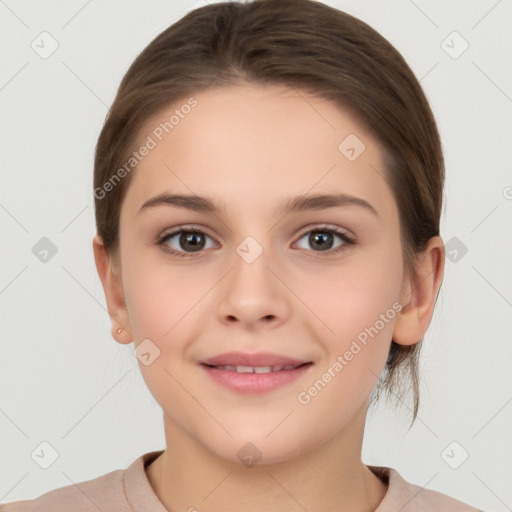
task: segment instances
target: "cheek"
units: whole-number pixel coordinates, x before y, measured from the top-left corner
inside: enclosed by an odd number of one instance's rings
[[[337,268],[333,267],[318,272],[312,271],[302,277],[297,283],[297,293],[319,320],[313,324],[308,320],[305,324],[320,326],[327,348],[341,350],[351,341],[358,337],[362,340],[370,329],[374,339],[384,340],[391,338],[396,312],[392,305],[398,300],[401,284],[401,272],[397,263],[391,263],[384,252],[362,256],[358,256],[343,261]],[[379,332],[375,335],[375,325]]]
[[[320,363],[316,372],[297,397],[300,410],[309,418],[328,418],[323,426],[325,435],[333,434],[352,417],[368,399],[380,376],[387,360],[397,313],[399,281],[393,275],[375,267],[371,268],[365,265],[359,269],[354,265],[347,274],[340,272],[337,276],[331,275],[329,280],[316,280],[318,286],[308,297],[312,309],[323,322],[315,321],[316,330],[311,330],[311,321],[304,321],[305,329],[309,325],[311,336],[323,347],[325,356]],[[319,291],[323,284],[333,291],[329,294]]]
[[[134,260],[125,266],[125,295],[135,347],[145,341],[140,350],[145,352],[148,346],[151,360],[147,364],[140,358],[138,362],[141,374],[149,390],[164,411],[172,411],[174,421],[183,425],[193,422],[197,413],[186,390],[190,388],[190,385],[182,386],[188,381],[187,366],[183,362],[193,329],[197,327],[197,314],[204,314],[200,300],[208,291],[215,281],[212,276],[208,279],[193,272],[167,267],[160,262],[151,263]],[[147,339],[151,340],[152,344],[148,344]]]
[[[135,342],[148,337],[164,345],[186,323],[189,316],[194,314],[194,310],[199,301],[204,297],[216,281],[215,276],[207,275],[177,266],[171,267],[160,262],[138,262],[134,260],[131,264],[126,265],[125,280],[125,297]]]
[[[305,302],[320,320],[311,321],[312,316],[308,314],[303,324],[310,336],[323,346],[325,356],[309,384],[310,389],[304,389],[303,401],[312,406],[305,407],[313,414],[314,409],[319,415],[324,407],[334,403],[341,407],[332,411],[338,422],[345,421],[352,408],[358,407],[368,398],[384,367],[390,347],[397,311],[401,277],[399,261],[390,265],[386,253],[382,251],[376,254],[344,261],[339,268],[320,273],[312,272],[301,284],[300,290]]]

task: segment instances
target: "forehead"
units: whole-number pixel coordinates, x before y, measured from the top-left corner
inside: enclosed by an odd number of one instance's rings
[[[212,89],[193,95],[193,103],[188,97],[167,107],[147,120],[139,138],[139,145],[151,139],[154,146],[139,162],[133,172],[132,180],[125,201],[127,210],[137,210],[150,197],[166,192],[195,194],[218,198],[220,205],[264,200],[270,206],[281,198],[310,192],[321,193],[343,192],[363,197],[368,201],[386,208],[394,208],[393,199],[386,180],[382,149],[379,143],[356,117],[329,101],[289,87],[244,85],[220,89]],[[196,103],[193,108],[183,106]]]

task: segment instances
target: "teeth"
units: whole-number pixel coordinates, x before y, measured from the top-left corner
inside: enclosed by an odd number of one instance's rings
[[[290,370],[296,368],[296,366],[292,364],[288,365],[270,366],[260,366],[256,367],[239,365],[238,366],[228,365],[220,365],[215,368],[228,371],[234,371],[238,373],[267,373],[279,371],[284,370]]]
[[[254,372],[254,368],[249,366],[236,366],[236,372],[241,373],[252,373]]]
[[[277,370],[272,370],[272,367],[268,366],[264,366],[266,367],[254,367],[254,373],[270,373],[271,371],[275,371]]]

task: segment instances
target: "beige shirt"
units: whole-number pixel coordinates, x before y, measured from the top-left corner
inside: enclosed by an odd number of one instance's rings
[[[163,452],[154,450],[139,457],[125,470],[116,470],[94,479],[63,487],[50,491],[35,499],[8,503],[0,506],[0,512],[165,512],[169,512],[159,500],[148,479],[144,468]],[[406,482],[396,470],[384,467],[368,466],[388,487],[387,493],[375,512],[483,512],[459,501],[440,493]]]

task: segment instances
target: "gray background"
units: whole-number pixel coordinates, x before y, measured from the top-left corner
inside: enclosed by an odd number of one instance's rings
[[[49,490],[96,477],[113,470],[126,467],[140,454],[165,447],[161,411],[140,376],[132,345],[121,346],[112,339],[102,288],[94,266],[91,241],[94,234],[92,176],[94,145],[121,78],[132,60],[157,34],[188,11],[207,2],[165,1],[50,1],[0,0],[0,32],[2,55],[0,82],[1,123],[0,184],[1,259],[0,270],[1,345],[0,372],[0,503],[33,498]],[[395,467],[408,480],[492,511],[512,510],[512,381],[510,376],[512,315],[512,181],[510,148],[512,117],[511,37],[512,7],[510,0],[454,1],[399,0],[387,1],[325,1],[362,19],[386,36],[406,58],[423,85],[437,118],[445,150],[447,177],[441,234],[454,261],[447,260],[444,282],[422,354],[422,404],[417,422],[408,433],[408,411],[383,404],[369,416],[362,457],[365,463]],[[59,454],[49,469],[42,469],[30,455],[46,440]],[[58,49],[44,60],[30,45],[40,43],[43,30],[58,42]],[[44,263],[32,251],[43,237],[50,239],[58,251]],[[461,460],[466,450],[470,456],[456,469]]]

